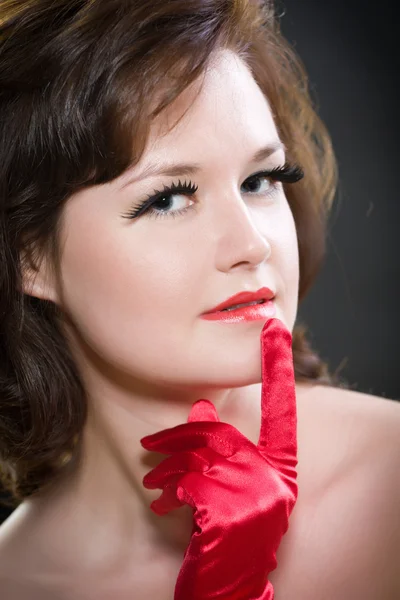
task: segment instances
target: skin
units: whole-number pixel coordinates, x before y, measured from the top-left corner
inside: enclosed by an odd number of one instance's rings
[[[89,397],[89,418],[84,434],[84,462],[70,470],[57,488],[23,503],[0,530],[0,556],[7,557],[7,567],[0,573],[6,581],[23,549],[30,600],[37,585],[39,598],[107,599],[111,597],[171,600],[175,582],[191,532],[191,510],[184,507],[161,518],[151,512],[148,505],[162,492],[143,488],[142,477],[162,459],[143,450],[138,441],[144,436],[186,421],[192,402],[203,397],[213,401],[222,420],[232,424],[256,444],[259,432],[261,370],[259,338],[264,321],[232,325],[201,320],[200,315],[236,292],[268,286],[275,292],[276,315],[292,332],[296,318],[299,277],[299,261],[295,222],[280,183],[273,196],[258,197],[241,187],[247,178],[261,170],[284,165],[284,149],[279,149],[258,165],[249,159],[263,145],[280,142],[269,104],[244,64],[232,54],[224,51],[207,72],[200,96],[194,101],[198,81],[154,122],[146,153],[135,169],[109,184],[93,187],[70,198],[64,212],[61,278],[52,282],[44,265],[30,293],[56,302],[65,312],[65,331],[81,371]],[[353,588],[334,588],[338,572],[351,563],[354,572],[364,573],[365,564],[348,561],[349,540],[333,534],[351,514],[356,532],[359,514],[361,528],[377,515],[373,502],[360,512],[361,501],[377,483],[372,473],[388,465],[381,477],[386,482],[398,466],[392,458],[400,420],[397,404],[387,401],[364,410],[355,402],[353,412],[342,398],[353,393],[297,383],[300,496],[278,558],[278,569],[270,576],[281,598],[310,599],[310,580],[316,591],[315,598],[378,598]],[[200,187],[194,198],[175,195],[172,211],[196,203],[196,209],[174,218],[154,219],[144,215],[133,222],[120,217],[154,190],[178,181],[179,177],[154,176],[122,187],[148,165],[163,162],[199,162],[202,171],[189,178]],[[336,559],[332,568],[328,560],[319,568],[324,534]],[[13,583],[9,589],[10,600],[28,597],[21,582],[18,590]],[[191,108],[178,126],[165,135],[166,129],[187,109]],[[346,473],[362,473],[354,492]],[[372,571],[376,556],[371,553],[365,558]],[[336,525],[338,501],[344,515]],[[260,190],[269,190],[268,180],[260,180]],[[392,505],[378,513],[394,516]],[[376,462],[358,458],[371,455],[374,447]],[[359,417],[358,437],[352,438]],[[351,414],[350,422],[343,423],[344,414]],[[369,532],[374,540],[381,529]],[[368,541],[360,536],[360,549]],[[384,438],[388,454],[382,455]]]
[[[43,294],[62,306],[68,317],[66,329],[88,391],[91,411],[85,439],[86,464],[74,483],[74,497],[78,499],[84,527],[98,529],[98,513],[114,548],[143,544],[143,539],[155,540],[162,532],[166,544],[175,544],[180,518],[174,515],[169,525],[153,519],[147,507],[161,492],[144,490],[141,481],[148,469],[139,440],[145,435],[186,421],[192,403],[203,396],[213,401],[222,418],[230,415],[239,388],[261,380],[261,369],[259,339],[264,321],[233,325],[204,321],[199,315],[240,290],[256,290],[265,285],[275,291],[277,315],[291,331],[296,317],[299,273],[297,239],[293,217],[280,183],[273,197],[260,197],[240,189],[246,179],[258,171],[283,165],[286,157],[282,148],[258,165],[248,160],[262,146],[280,141],[267,101],[243,64],[234,55],[226,54],[210,70],[200,97],[192,104],[198,84],[189,90],[154,127],[147,151],[137,169],[108,185],[93,187],[71,198],[65,208],[61,281],[43,287]],[[170,212],[196,202],[196,209],[175,218],[154,219],[143,216],[132,222],[120,216],[154,190],[179,179],[156,176],[122,188],[128,179],[148,165],[166,160],[173,162],[200,162],[203,171],[194,180],[200,186],[196,199],[176,194]],[[190,111],[173,132],[161,137],[167,127],[189,107]],[[272,184],[261,179],[257,189],[268,191]]]

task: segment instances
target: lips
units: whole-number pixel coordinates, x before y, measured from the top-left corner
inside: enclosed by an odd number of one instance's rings
[[[229,298],[220,304],[203,314],[208,314],[221,311],[230,307],[251,302],[266,302],[269,300],[273,299],[275,295],[273,291],[266,287],[261,287],[258,291],[254,292],[241,292]]]

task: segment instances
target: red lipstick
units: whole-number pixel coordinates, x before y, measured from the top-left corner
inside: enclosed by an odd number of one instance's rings
[[[266,302],[274,298],[275,294],[270,289],[266,287],[261,287],[258,291],[254,292],[241,292],[232,296],[220,304],[206,312],[206,314],[217,312],[231,307],[235,305],[257,301],[258,302],[264,301]]]
[[[207,320],[219,320],[227,322],[239,322],[257,320],[269,318],[274,316],[276,312],[276,307],[273,301],[275,294],[268,287],[264,287],[255,292],[242,292],[231,297],[226,300],[209,311],[203,314],[201,317]],[[253,303],[252,305],[246,306],[237,306],[244,304]]]

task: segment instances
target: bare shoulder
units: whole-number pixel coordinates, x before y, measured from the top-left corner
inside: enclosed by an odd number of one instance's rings
[[[303,388],[298,395],[298,420],[300,449],[307,453],[307,457],[311,458],[310,453],[314,453],[318,447],[325,450],[325,457],[329,458],[333,476],[337,480],[346,464],[350,468],[379,466],[379,471],[386,470],[394,472],[400,468],[400,402],[352,390],[317,385]],[[400,484],[400,477],[396,481]]]
[[[399,515],[397,508],[400,504],[400,402],[382,397],[351,390],[321,386],[316,386],[309,394],[309,407],[308,416],[315,432],[320,426],[320,436],[325,436],[326,443],[330,448],[332,475],[330,482],[335,482],[338,487],[342,484],[350,485],[352,481],[359,481],[359,486],[371,487],[371,494],[365,498],[363,504],[372,508],[377,501],[376,509],[390,508],[391,501]],[[321,449],[323,446],[320,437]],[[400,525],[400,519],[396,523]],[[400,526],[398,530],[400,538]]]
[[[379,433],[382,429],[387,430],[387,428],[398,432],[400,424],[400,401],[398,401],[353,390],[320,385],[309,385],[305,386],[301,385],[296,389],[300,390],[300,399],[308,406],[312,406],[312,410],[317,411],[319,418],[323,413],[331,418],[345,420],[351,427],[356,422],[362,427],[362,431],[371,428],[371,433]]]
[[[26,600],[30,597],[35,598],[35,592],[30,586],[28,589],[23,580],[24,560],[24,556],[20,550],[18,541],[24,536],[24,529],[21,525],[20,510],[16,509],[0,526],[0,597],[9,600]]]
[[[17,577],[3,574],[0,574],[0,586],[1,598],[5,600],[65,600],[51,592],[44,587]]]
[[[313,600],[355,600],[392,600],[400,597],[400,576],[398,566],[400,551],[400,405],[395,401],[355,391],[321,386],[299,389],[298,399],[299,485],[299,500],[293,512],[288,532],[284,538],[278,554],[278,567],[272,578],[280,597]]]
[[[330,400],[337,405],[338,403],[355,411],[362,410],[363,414],[376,416],[381,415],[383,419],[388,415],[394,416],[399,423],[400,415],[400,401],[370,394],[354,390],[328,386],[316,385],[313,389],[319,394],[324,396],[325,400]]]
[[[63,588],[56,579],[47,574],[42,574],[41,570],[43,549],[35,540],[26,503],[21,503],[13,512],[0,526],[0,600],[66,600],[67,596]]]

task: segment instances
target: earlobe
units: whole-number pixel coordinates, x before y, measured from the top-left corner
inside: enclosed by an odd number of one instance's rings
[[[44,300],[50,301],[58,305],[59,300],[55,285],[54,285],[44,258],[43,257],[39,265],[35,264],[30,254],[26,252],[21,256],[22,286],[22,293]]]
[[[22,288],[22,292],[27,295],[35,297],[39,299],[46,300],[50,301],[58,305],[58,297],[54,289],[48,284],[46,285],[43,279],[39,273],[30,273],[26,275],[25,274]]]

